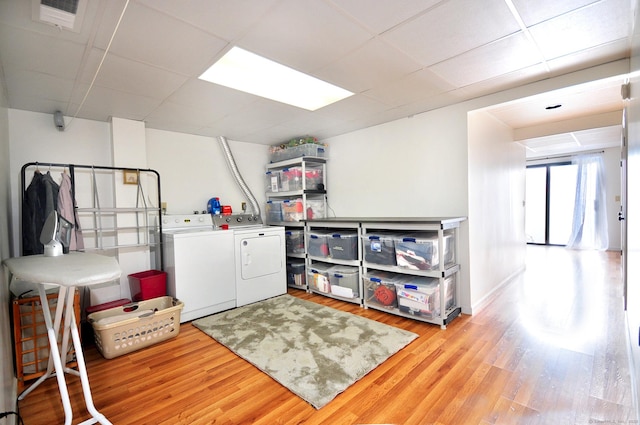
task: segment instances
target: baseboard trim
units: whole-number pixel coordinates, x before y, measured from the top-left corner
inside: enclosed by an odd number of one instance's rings
[[[523,265],[506,278],[504,279],[488,293],[482,298],[477,302],[471,306],[471,311],[468,312],[463,309],[463,313],[472,315],[477,314],[481,311],[495,299],[500,291],[507,286],[513,282],[516,277],[525,271],[527,265]]]

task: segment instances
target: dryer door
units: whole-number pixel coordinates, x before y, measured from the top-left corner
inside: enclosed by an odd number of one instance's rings
[[[284,294],[287,292],[286,279],[284,228],[278,228],[274,228],[249,231],[235,231],[236,286],[236,302],[238,307],[247,304]]]
[[[240,252],[240,271],[242,280],[247,280],[280,272],[282,267],[281,248],[282,241],[279,235],[275,234],[262,234],[244,235],[239,238]]]

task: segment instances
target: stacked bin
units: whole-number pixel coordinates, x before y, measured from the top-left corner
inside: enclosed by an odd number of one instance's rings
[[[389,272],[369,270],[363,278],[363,284],[366,301],[370,304],[389,309],[393,309],[398,307],[396,291],[396,283],[400,283],[404,276]]]
[[[309,267],[307,271],[307,282],[310,288],[318,291],[324,293],[331,293],[330,278],[331,268],[333,267],[322,263],[316,263]]]
[[[289,229],[285,231],[285,241],[286,251],[287,255],[296,255],[305,253],[304,231],[301,229]]]
[[[324,190],[324,181],[323,168],[321,164],[316,164],[306,163],[303,171],[303,166],[294,166],[277,170],[270,170],[265,173],[266,182],[266,189],[267,193],[272,193],[296,191],[307,190]]]
[[[327,239],[330,257],[333,259],[342,260],[358,260],[358,240],[356,232],[336,232],[328,236]]]
[[[355,298],[359,297],[359,271],[357,267],[337,265],[330,269],[330,289],[332,294],[335,295],[347,298]]]
[[[436,270],[440,267],[439,260],[438,234],[431,232],[423,232],[404,235],[395,239],[395,251],[397,266],[412,270]],[[443,241],[444,251],[445,267],[455,262],[454,254],[455,250],[453,244],[454,239],[452,235],[444,235]]]
[[[412,276],[408,276],[395,283],[398,306],[399,310],[406,313],[427,318],[432,318],[440,316],[440,293],[439,280],[435,278]]]
[[[307,251],[308,255],[319,258],[329,258],[330,253],[329,248],[328,240],[330,233],[326,231],[318,231],[314,230],[309,232],[307,242]]]
[[[362,236],[363,256],[365,261],[370,263],[388,266],[396,266],[395,240],[398,238],[395,234],[386,232],[379,232],[381,233],[366,234]]]
[[[289,259],[286,265],[287,279],[287,285],[302,289],[306,288],[305,265],[304,260],[300,259]]]

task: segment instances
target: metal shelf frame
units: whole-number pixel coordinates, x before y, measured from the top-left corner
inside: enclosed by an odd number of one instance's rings
[[[28,169],[35,167],[35,172],[41,168],[61,168],[69,173],[71,181],[72,198],[76,200],[76,170],[104,171],[111,172],[130,172],[138,174],[136,202],[136,207],[100,207],[98,194],[94,176],[92,194],[94,205],[90,207],[76,207],[77,213],[89,213],[94,215],[94,228],[82,228],[83,231],[97,234],[96,239],[100,240],[98,248],[89,248],[84,250],[96,249],[100,250],[136,247],[152,247],[148,238],[141,242],[139,232],[141,228],[153,229],[157,231],[158,238],[153,245],[158,247],[159,253],[160,269],[164,271],[164,260],[162,238],[162,220],[157,220],[157,224],[148,224],[149,213],[157,213],[159,218],[162,213],[161,186],[160,174],[156,170],[145,168],[120,167],[64,163],[42,162],[37,161],[24,164],[21,169],[21,206],[24,201],[24,194],[27,186],[26,175]],[[101,240],[104,233],[111,234],[126,230],[138,231],[138,243],[118,245],[104,247]],[[140,178],[140,173],[149,173],[157,180],[157,207],[147,206]],[[123,213],[135,214],[136,226],[128,226],[120,227],[116,225],[106,228],[102,226],[102,215],[112,215],[115,222],[117,214]],[[143,213],[147,222],[144,226],[139,225],[139,213]],[[144,206],[137,206],[141,198]]]

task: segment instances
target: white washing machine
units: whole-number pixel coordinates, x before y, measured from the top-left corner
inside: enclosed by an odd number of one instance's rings
[[[234,242],[233,232],[215,229],[210,214],[199,214],[195,215],[162,215],[165,268],[167,275],[167,292],[185,304],[180,316],[182,323],[236,307],[235,261],[233,248]]]
[[[225,228],[233,230],[234,240],[236,297],[236,306],[241,306],[287,293],[286,275],[285,228],[278,226],[263,226],[260,220],[250,215],[233,215],[231,216],[213,216],[214,228]]]

